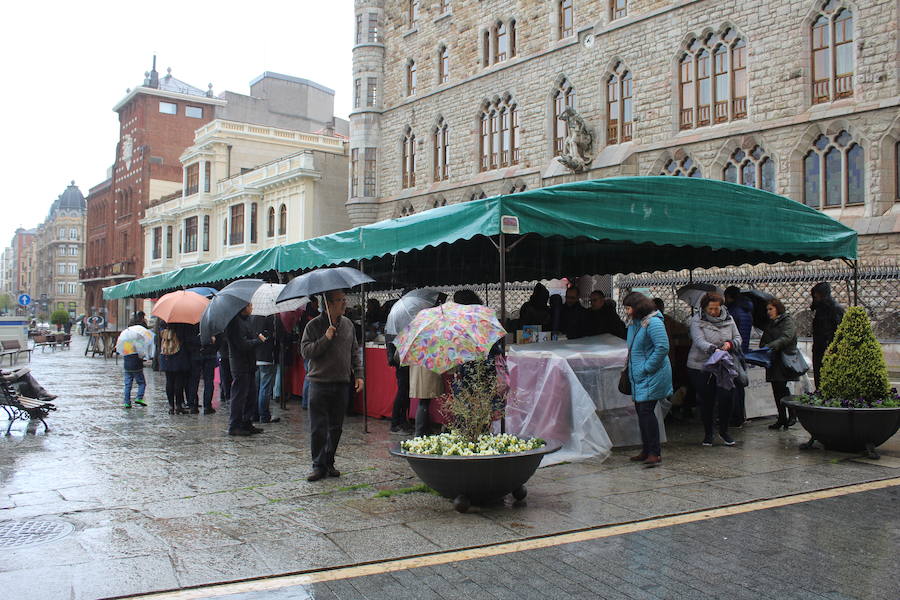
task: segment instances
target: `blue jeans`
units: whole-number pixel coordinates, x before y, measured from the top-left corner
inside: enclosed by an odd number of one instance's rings
[[[304,360],[305,375],[303,388],[302,393],[302,400],[301,404],[303,408],[309,408],[309,393],[310,381],[308,377],[310,366],[310,360]]]
[[[257,365],[257,375],[256,375],[258,395],[257,412],[258,416],[261,421],[267,421],[271,419],[270,404],[272,397],[275,375],[275,364]]]
[[[146,382],[143,370],[139,371],[124,371],[124,402],[129,405],[131,401],[131,391],[133,383],[137,382],[137,398],[143,398],[144,396],[146,386]]]

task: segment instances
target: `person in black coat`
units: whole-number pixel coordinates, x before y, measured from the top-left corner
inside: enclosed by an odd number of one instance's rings
[[[587,311],[580,302],[579,297],[579,292],[577,287],[571,287],[566,290],[565,297],[565,302],[560,310],[560,320],[559,327],[561,332],[566,335],[567,339],[575,339],[584,335],[585,320]]]
[[[616,312],[614,301],[606,298],[604,293],[600,290],[594,290],[590,296],[590,308],[584,315],[584,324],[583,335],[590,336],[604,334],[611,334],[622,339],[626,339],[626,326],[622,320]]]
[[[753,304],[751,300],[740,293],[740,289],[735,286],[730,286],[724,290],[725,305],[736,325],[741,336],[741,351],[746,354],[750,349],[750,341],[753,325]],[[735,384],[731,418],[731,426],[740,427],[746,419],[745,402],[745,387]]]
[[[189,331],[188,346],[191,358],[191,373],[188,385],[188,404],[191,414],[199,414],[199,387],[201,379],[204,385],[203,398],[203,403],[204,414],[212,414],[216,412],[212,407],[212,398],[214,387],[214,379],[217,362],[217,351],[218,347],[215,342],[205,345],[201,343],[198,325],[191,325]]]
[[[256,360],[255,349],[267,339],[262,333],[255,333],[249,320],[253,304],[249,304],[235,316],[226,328],[225,334],[232,376],[230,416],[228,434],[232,436],[246,436],[256,433],[260,433],[264,430],[252,426],[253,406],[251,399],[251,391]]]
[[[543,331],[548,331],[551,325],[551,317],[550,308],[548,303],[549,297],[549,292],[543,284],[537,282],[529,299],[522,305],[519,312],[519,327],[526,325],[540,325]]]
[[[813,301],[810,309],[814,311],[812,326],[813,343],[812,348],[813,371],[815,387],[819,389],[820,371],[824,355],[833,339],[837,328],[844,316],[844,308],[835,301],[831,294],[831,288],[829,282],[819,282],[811,290]]]
[[[169,406],[169,414],[186,414],[187,410],[184,404],[187,392],[191,369],[191,362],[190,351],[187,344],[189,336],[189,326],[181,323],[168,323],[162,331],[161,336],[159,360],[159,369],[165,372],[166,382],[166,394]]]
[[[281,421],[279,417],[272,418],[270,407],[273,395],[276,371],[276,339],[273,334],[276,328],[275,317],[271,316],[254,316],[250,318],[252,327],[255,332],[264,336],[266,341],[258,345],[255,350],[256,362],[256,375],[255,379],[257,392],[255,410],[253,410],[253,420],[268,423]]]

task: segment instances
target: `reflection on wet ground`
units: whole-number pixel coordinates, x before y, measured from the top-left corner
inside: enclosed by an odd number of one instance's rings
[[[83,357],[84,339],[76,336],[71,350],[36,352],[31,365],[34,374],[58,398],[59,410],[50,416],[50,433],[17,421],[10,436],[0,439],[0,520],[61,519],[76,526],[72,534],[45,544],[7,550],[0,564],[0,588],[11,592],[10,598],[91,598],[129,594],[336,566],[522,538],[896,476],[900,446],[889,444],[879,465],[857,462],[849,455],[819,451],[800,453],[801,431],[773,433],[757,422],[737,433],[738,447],[701,448],[696,425],[672,426],[663,467],[647,471],[628,462],[628,451],[617,451],[606,462],[588,461],[540,469],[529,484],[528,506],[476,508],[466,515],[455,514],[447,500],[425,493],[399,493],[377,498],[378,490],[399,491],[419,483],[404,462],[390,458],[386,449],[399,438],[389,435],[386,421],[372,421],[366,435],[359,417],[348,418],[337,461],[343,477],[306,483],[309,461],[306,414],[296,403],[274,414],[283,421],[265,426],[266,433],[246,439],[225,436],[227,409],[212,415],[168,415],[162,374],[146,370],[148,407],[123,410],[121,362]]]

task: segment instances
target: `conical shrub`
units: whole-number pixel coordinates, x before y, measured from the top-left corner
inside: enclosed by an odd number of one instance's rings
[[[881,347],[874,334],[866,311],[860,307],[849,307],[846,312],[824,357],[820,375],[821,381],[821,394],[825,399],[842,400],[851,400],[862,398],[870,402],[886,399],[891,393],[884,356]]]

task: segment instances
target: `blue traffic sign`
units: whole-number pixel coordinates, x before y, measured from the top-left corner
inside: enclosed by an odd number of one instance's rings
[[[27,294],[22,293],[18,297],[18,304],[22,306],[28,306],[31,302],[31,297]]]

